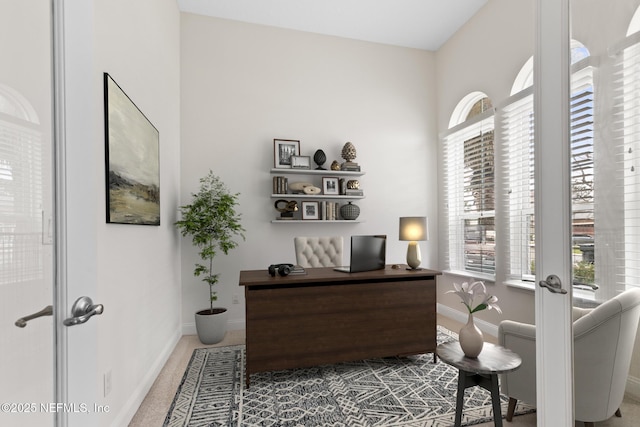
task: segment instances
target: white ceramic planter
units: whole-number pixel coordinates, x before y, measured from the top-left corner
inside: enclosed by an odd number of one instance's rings
[[[222,341],[226,333],[228,317],[228,312],[226,308],[214,308],[215,314],[201,314],[204,313],[208,313],[209,309],[198,311],[200,312],[195,313],[195,320],[197,333],[200,340],[203,344],[214,344]]]

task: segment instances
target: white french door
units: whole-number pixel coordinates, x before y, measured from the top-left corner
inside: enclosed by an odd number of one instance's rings
[[[55,408],[48,406],[55,402],[55,323],[53,315],[54,305],[54,251],[52,155],[52,108],[51,3],[46,0],[27,2],[19,0],[0,0],[0,133],[0,349],[0,425],[29,426],[54,426],[56,414]]]
[[[569,67],[570,63],[569,44],[569,0],[537,0],[537,7],[535,69],[535,132],[536,282],[539,283],[552,275],[557,276],[565,293],[556,293],[536,285],[536,308],[537,422],[538,426],[573,426],[573,402],[571,302],[571,214],[569,116]]]
[[[94,188],[71,177],[83,175],[76,165],[85,165],[84,160],[91,157],[92,144],[86,144],[93,134],[93,111],[86,95],[92,89],[91,45],[83,42],[91,37],[93,12],[91,2],[66,2],[62,0],[0,0],[0,156],[0,350],[0,425],[30,427],[99,425],[99,419],[107,408],[100,404],[102,379],[96,375],[97,345],[96,320],[88,321],[92,310],[101,311],[101,306],[85,305],[72,316],[73,304],[82,296],[95,294],[95,239],[93,207],[78,203]]]

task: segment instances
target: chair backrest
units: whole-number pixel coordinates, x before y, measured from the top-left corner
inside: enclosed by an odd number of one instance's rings
[[[328,237],[294,237],[294,244],[297,264],[303,267],[332,267],[341,266],[343,262],[343,236],[330,236]]]
[[[597,422],[610,418],[620,406],[623,400],[640,317],[640,289],[631,289],[605,302],[574,322],[574,375],[576,411],[576,420]]]

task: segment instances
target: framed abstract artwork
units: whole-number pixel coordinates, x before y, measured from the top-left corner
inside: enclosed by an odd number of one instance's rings
[[[106,166],[106,223],[153,225],[160,225],[160,185],[159,162],[159,132],[107,72],[104,75],[105,158]]]

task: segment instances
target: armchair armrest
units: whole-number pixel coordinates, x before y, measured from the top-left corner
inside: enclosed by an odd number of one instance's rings
[[[499,342],[503,347],[511,348],[507,344],[512,338],[533,341],[535,346],[536,329],[534,325],[507,320],[506,320],[500,323],[498,332]]]
[[[502,393],[512,398],[526,402],[533,405],[536,404],[536,331],[535,325],[506,320],[500,323],[498,331],[499,344],[517,353],[522,359],[522,366],[517,370],[508,374],[501,375],[501,389]]]

